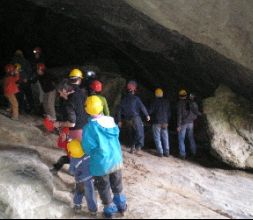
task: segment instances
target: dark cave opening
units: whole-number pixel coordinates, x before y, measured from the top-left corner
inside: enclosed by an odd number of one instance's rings
[[[163,88],[171,102],[173,109],[174,115],[172,123],[172,130],[175,131],[175,113],[178,89],[183,88],[187,88],[187,90],[196,93],[200,100],[212,95],[218,86],[222,83],[226,84],[239,93],[247,97],[251,97],[252,89],[249,85],[253,82],[252,77],[248,77],[248,70],[219,54],[206,46],[193,42],[179,33],[168,30],[160,26],[152,23],[152,33],[157,34],[154,38],[158,38],[167,46],[161,51],[150,51],[137,46],[133,41],[136,36],[131,37],[131,34],[127,34],[127,30],[117,30],[117,27],[112,27],[96,14],[90,11],[94,7],[89,7],[91,1],[87,1],[87,11],[89,15],[83,15],[82,20],[70,15],[71,8],[58,12],[49,7],[42,7],[28,1],[5,0],[0,2],[0,24],[1,28],[0,37],[1,41],[0,48],[0,64],[1,70],[0,77],[3,77],[3,68],[11,59],[16,49],[22,49],[29,60],[32,55],[32,51],[35,46],[40,46],[43,50],[47,67],[53,67],[79,65],[83,66],[90,64],[97,66],[103,71],[117,73],[121,75],[128,80],[135,79],[144,87],[151,91],[158,87]],[[201,131],[205,125],[205,119],[204,118],[199,127]],[[58,2],[57,8],[65,8],[64,4]],[[176,137],[175,132],[172,132],[174,141],[176,146]],[[205,137],[200,137],[205,145]],[[125,37],[117,36],[118,32]],[[149,21],[150,20],[139,21],[140,23]]]

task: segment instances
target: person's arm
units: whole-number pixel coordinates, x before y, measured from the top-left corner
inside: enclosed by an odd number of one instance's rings
[[[73,162],[71,158],[70,161],[69,172],[73,177],[75,174],[75,167]]]
[[[84,151],[87,155],[90,155],[93,150],[98,147],[97,141],[96,139],[96,135],[95,137],[93,128],[88,125],[86,125],[83,130],[82,146]]]
[[[181,130],[182,120],[182,108],[180,103],[178,103],[177,110],[177,131],[179,132]]]
[[[103,112],[105,116],[110,116],[110,112],[109,108],[108,103],[105,97],[103,97],[103,108],[104,106]]]
[[[168,114],[168,122],[170,122],[171,116],[171,108],[169,100],[168,103],[168,110],[167,108]]]
[[[75,127],[77,118],[73,105],[70,104],[66,106],[66,111],[68,116],[68,120],[64,122],[55,122],[54,124],[55,128],[60,128],[64,127],[73,128]]]
[[[142,111],[142,112],[146,117],[147,121],[150,121],[150,117],[148,113],[147,109],[144,105],[142,101],[141,101],[139,97],[137,101],[141,111]]]

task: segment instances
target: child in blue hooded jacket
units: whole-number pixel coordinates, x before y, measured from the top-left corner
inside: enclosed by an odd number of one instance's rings
[[[74,198],[74,208],[75,212],[79,213],[81,210],[82,201],[84,196],[85,196],[87,203],[88,208],[92,216],[96,216],[97,210],[97,205],[96,196],[94,188],[93,178],[90,174],[90,157],[86,155],[85,154],[82,148],[81,143],[77,140],[72,140],[67,146],[70,157],[70,166],[69,171],[74,177],[75,175],[76,184],[76,188]]]
[[[95,183],[104,206],[104,213],[105,217],[110,218],[116,213],[119,212],[123,214],[127,210],[126,197],[123,192],[122,175],[121,169],[123,166],[123,160],[120,142],[119,141],[119,128],[115,123],[113,118],[102,115],[103,109],[103,104],[100,98],[96,96],[90,96],[86,102],[86,111],[91,117],[87,125],[84,127],[83,132],[82,146],[84,150],[90,157],[90,171],[95,180]],[[112,200],[111,189],[115,197]]]

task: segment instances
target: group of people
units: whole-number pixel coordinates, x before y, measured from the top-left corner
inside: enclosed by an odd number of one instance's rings
[[[104,206],[104,213],[105,217],[112,217],[116,212],[124,213],[127,208],[126,197],[123,191],[122,174],[121,170],[123,163],[122,153],[119,138],[120,128],[125,127],[127,131],[128,143],[131,153],[141,154],[145,137],[142,116],[144,115],[147,121],[152,121],[152,127],[153,135],[159,157],[170,157],[170,146],[168,129],[171,117],[170,103],[164,96],[163,90],[159,88],[155,90],[155,99],[148,109],[136,94],[138,86],[137,81],[128,81],[126,89],[127,93],[121,100],[115,119],[110,116],[110,110],[106,98],[102,96],[103,84],[94,77],[94,72],[89,73],[92,77],[87,81],[81,69],[74,69],[70,71],[68,78],[56,83],[55,77],[49,74],[44,63],[40,58],[41,48],[35,48],[34,52],[36,60],[34,61],[29,75],[28,62],[25,61],[22,51],[16,51],[14,60],[5,67],[6,75],[4,82],[4,93],[10,104],[11,119],[18,120],[20,108],[26,99],[30,110],[34,108],[31,85],[37,82],[43,97],[42,101],[47,122],[51,122],[51,127],[59,131],[58,147],[64,148],[67,154],[63,156],[51,167],[51,172],[55,174],[66,164],[70,164],[70,173],[74,175],[76,180],[76,190],[74,198],[74,210],[80,211],[83,197],[85,196],[89,211],[95,215],[97,211],[97,203],[94,188],[94,182]],[[192,155],[196,156],[197,148],[194,138],[194,122],[201,114],[192,94],[189,98],[185,90],[180,90],[177,112],[177,125],[180,155],[182,159],[186,158],[185,136],[188,134]],[[55,109],[56,93],[62,98],[63,111],[61,121],[58,121]],[[115,195],[112,199],[111,192]]]
[[[41,87],[42,83],[38,83],[38,81],[45,70],[45,66],[42,57],[42,52],[41,48],[37,47],[33,51],[34,56],[30,62],[25,58],[24,54],[21,50],[17,50],[14,55],[9,64],[8,63],[5,67],[4,91],[4,95],[8,100],[10,104],[10,108],[8,109],[11,113],[12,119],[17,121],[19,118],[19,114],[24,112],[30,113],[35,112],[34,89],[32,88],[36,88],[38,94],[43,95],[43,91]],[[42,98],[39,96],[37,102],[42,103]],[[43,88],[47,93],[48,88]]]

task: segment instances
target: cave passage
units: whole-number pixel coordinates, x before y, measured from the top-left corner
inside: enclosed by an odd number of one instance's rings
[[[120,27],[113,26],[106,22],[106,14],[110,8],[103,8],[104,14],[99,17],[93,10],[98,9],[99,1],[86,1],[82,6],[83,14],[76,16],[70,16],[75,14],[76,9],[58,1],[53,1],[50,7],[43,7],[26,0],[22,1],[9,0],[0,2],[0,24],[1,28],[0,37],[1,41],[0,50],[1,77],[3,74],[3,66],[8,63],[16,49],[22,49],[26,57],[30,59],[32,50],[36,46],[42,47],[48,68],[49,67],[92,64],[99,67],[102,71],[112,72],[120,74],[127,79],[136,79],[144,86],[152,91],[157,87],[162,87],[170,98],[176,101],[178,89],[182,88],[186,88],[190,91],[195,93],[201,98],[209,97],[221,83],[227,84],[233,89],[247,97],[251,92],[251,87],[247,86],[253,81],[252,77],[248,78],[248,70],[229,60],[207,47],[196,43],[176,32],[168,30],[155,23],[128,6],[127,7],[121,3],[122,11],[119,15],[119,20],[123,20],[120,16],[131,16],[131,13],[136,14],[135,18],[140,20],[133,21],[148,26],[152,30],[153,39],[159,39],[166,47],[161,51],[150,51],[137,46],[134,42],[134,35],[132,38],[127,31]],[[143,38],[143,44],[152,44],[152,39],[147,43]],[[119,34],[124,35],[123,41]],[[134,11],[128,14],[126,12],[130,10]],[[111,1],[112,5],[117,3]],[[62,11],[58,11],[59,7]]]

